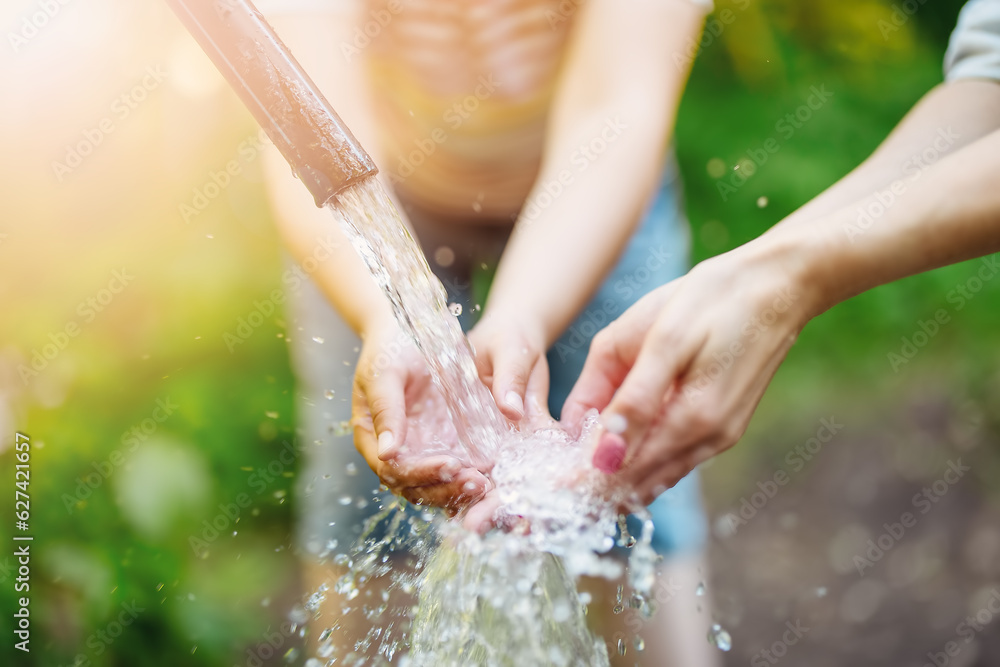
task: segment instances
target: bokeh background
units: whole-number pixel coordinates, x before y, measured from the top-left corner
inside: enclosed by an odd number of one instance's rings
[[[262,181],[254,123],[167,9],[155,0],[3,0],[0,20],[0,369],[1,544],[11,545],[15,429],[32,436],[32,653],[14,652],[10,612],[15,605],[13,547],[0,548],[0,663],[14,665],[279,665],[300,640],[283,636],[277,651],[260,651],[303,593],[291,549],[295,464],[259,485],[250,476],[276,460],[293,435],[293,379],[289,369],[285,315],[277,310],[231,351],[223,339],[274,289],[284,289],[282,255]],[[959,310],[947,294],[976,274],[979,262],[968,262],[883,287],[838,306],[809,325],[778,374],[741,445],[705,467],[705,492],[714,525],[707,585],[719,621],[734,637],[727,664],[747,664],[782,636],[786,621],[802,621],[811,630],[781,661],[814,667],[891,665],[920,667],[957,637],[957,625],[983,609],[1000,582],[1000,279],[989,281]],[[961,1],[927,0],[896,30],[888,30],[896,4],[888,0],[716,0],[737,18],[704,40],[680,116],[676,139],[698,260],[728,250],[758,235],[863,160],[922,94],[940,82],[943,53]],[[911,498],[957,460],[972,468],[877,562],[860,577],[853,559],[913,505]],[[775,132],[775,123],[804,102],[812,86],[824,86],[834,95],[761,166],[747,160]],[[1000,665],[1000,617],[981,627],[948,665]],[[908,362],[893,369],[889,360],[942,307],[952,318]],[[726,519],[781,469],[791,479],[743,526]],[[253,501],[220,535],[195,548],[190,540],[242,492]],[[843,425],[798,471],[785,457],[818,433],[824,419]],[[44,5],[58,9],[34,35],[23,24]],[[242,172],[224,187],[207,187],[232,159]],[[719,194],[737,168],[749,176],[735,193]],[[122,618],[131,620],[118,637],[108,635]]]

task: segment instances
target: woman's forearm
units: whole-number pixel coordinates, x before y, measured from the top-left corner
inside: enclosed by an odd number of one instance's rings
[[[869,158],[833,185],[783,220],[780,225],[805,224],[836,211],[888,187],[896,180],[911,181],[922,176],[925,169],[950,154],[1000,128],[1000,86],[996,82],[980,80],[962,80],[939,85],[921,99]]]
[[[836,304],[868,289],[924,271],[1000,251],[1000,134],[998,130],[964,147],[926,169],[917,182],[897,181],[896,187],[867,197],[809,224],[777,226],[753,243],[784,258],[806,295],[809,317],[816,316]]]
[[[672,57],[683,50],[686,38],[696,37],[704,15],[703,9],[688,2],[594,0],[581,8],[551,117],[542,168],[500,265],[486,309],[486,316],[514,316],[538,323],[546,343],[551,344],[582,309],[620,256],[656,187],[665,145],[688,72],[687,62]]]

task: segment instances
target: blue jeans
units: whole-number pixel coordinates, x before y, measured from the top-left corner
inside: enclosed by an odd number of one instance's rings
[[[299,479],[300,545],[311,553],[321,553],[332,539],[342,546],[359,534],[362,521],[374,511],[373,493],[380,483],[354,447],[351,435],[331,425],[350,419],[351,378],[361,343],[308,280],[292,296],[292,363],[298,379],[298,436],[306,442],[306,464]],[[556,418],[581,371],[593,336],[649,291],[685,274],[688,264],[688,227],[678,202],[676,168],[671,160],[665,170],[662,184],[619,261],[586,308],[547,353],[551,376],[549,407]],[[484,274],[490,273],[499,260],[510,231],[509,226],[443,225],[407,210],[425,254],[432,259],[443,246],[450,248],[448,267],[429,262],[447,290],[451,301],[463,304],[462,325],[468,330],[480,313],[478,307],[484,300]],[[653,547],[661,554],[700,549],[706,541],[706,525],[696,473],[692,473],[649,505],[654,524]],[[332,388],[333,399],[324,398]]]

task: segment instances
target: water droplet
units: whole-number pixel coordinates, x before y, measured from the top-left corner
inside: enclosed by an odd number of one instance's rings
[[[706,591],[704,582],[699,582],[696,589],[695,594],[696,596],[701,597],[705,595]]]
[[[644,641],[640,636],[635,636],[633,644],[635,649],[640,652],[644,651],[645,647]]]
[[[455,262],[455,254],[452,248],[448,246],[439,246],[434,253],[434,259],[435,263],[443,268],[448,268]]]
[[[348,476],[356,476],[358,473],[358,467],[353,461],[345,465],[345,471]]]
[[[710,629],[707,636],[710,643],[726,653],[732,649],[732,642],[731,637],[727,631],[722,628],[719,624],[713,624]]]
[[[463,311],[462,305],[458,303],[449,303],[448,307],[451,314],[457,317],[461,315]]]
[[[284,655],[284,661],[289,664],[293,663],[297,658],[299,654],[298,649],[293,647],[288,650]]]
[[[820,587],[816,589],[816,596],[820,598],[824,597],[828,594],[828,589],[825,587]]]
[[[617,604],[613,609],[613,613],[616,615],[620,614],[623,612],[624,608],[622,604]]]
[[[279,413],[276,411],[266,411],[265,414],[268,418],[275,419],[279,418]]]
[[[334,435],[339,437],[351,435],[353,434],[353,428],[349,420],[337,422],[330,426],[330,430]]]
[[[338,503],[342,506],[349,506],[353,501],[352,496],[343,496],[339,498]]]
[[[154,590],[158,591],[162,590],[164,586],[164,583],[159,583],[156,587],[156,589]]]
[[[617,588],[616,597],[616,601],[620,603],[623,601],[624,591],[624,586],[620,584]]]
[[[472,203],[472,210],[477,213],[481,213],[483,208],[481,202],[477,201]]]
[[[766,196],[762,196],[758,198],[757,203],[758,208],[764,209],[768,204],[770,202]]]
[[[626,646],[624,638],[619,638],[617,644],[617,648],[619,656],[624,656],[626,653]]]
[[[335,396],[335,391],[331,389],[329,389],[324,392],[324,397],[328,400],[333,400]]]
[[[311,339],[315,342],[319,344],[323,344],[325,339],[319,336],[315,336]]]

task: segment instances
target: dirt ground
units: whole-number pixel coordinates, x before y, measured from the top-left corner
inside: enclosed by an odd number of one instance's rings
[[[807,462],[791,446],[768,458],[770,465],[736,483],[724,460],[705,472],[709,508],[714,524],[710,553],[712,593],[717,620],[733,635],[733,649],[726,657],[726,665],[807,665],[811,667],[997,667],[1000,663],[1000,433],[990,410],[980,401],[939,396],[923,396],[909,400],[866,424],[842,429]],[[744,524],[726,516],[739,514],[742,506]],[[738,447],[754,447],[761,443],[743,442]]]

